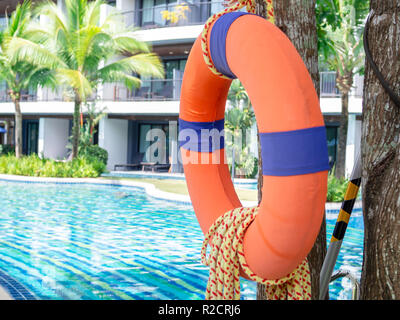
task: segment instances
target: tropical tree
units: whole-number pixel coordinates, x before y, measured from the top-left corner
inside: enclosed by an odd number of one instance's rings
[[[325,41],[328,47],[322,46],[323,53],[326,58],[325,62],[331,70],[336,70],[336,85],[341,94],[341,104],[342,108],[338,136],[338,142],[336,168],[336,176],[339,178],[344,177],[345,173],[346,150],[348,123],[349,94],[353,86],[353,79],[355,74],[363,71],[364,61],[362,34],[364,21],[368,10],[368,1],[362,0],[337,0],[329,2],[333,3],[332,8],[336,10],[336,14],[329,16],[331,19],[329,23],[327,19],[324,22]]]
[[[227,158],[232,160],[232,164],[237,168],[239,174],[249,177],[254,173],[255,163],[254,157],[250,153],[250,143],[247,142],[250,137],[248,130],[249,131],[255,122],[255,116],[247,93],[239,80],[235,78],[232,82],[228,95],[229,106],[225,113],[225,130],[227,138],[226,140],[227,146],[231,148],[235,155],[234,160],[231,152],[227,152]]]
[[[72,133],[72,158],[77,157],[80,128],[79,119],[81,107],[95,92],[98,85],[113,82],[121,82],[129,88],[138,87],[141,83],[138,75],[157,77],[161,78],[164,74],[162,64],[158,56],[150,52],[150,46],[136,39],[133,28],[126,26],[124,17],[116,9],[102,18],[101,13],[101,8],[106,2],[102,0],[65,0],[64,10],[60,10],[52,1],[46,1],[38,5],[35,13],[46,23],[36,25],[32,30],[42,40],[42,44],[26,39],[18,39],[12,43],[14,53],[18,55],[19,59],[33,63],[50,67],[55,73],[58,83],[72,90],[74,101],[73,126]]]
[[[105,117],[107,114],[107,108],[105,107],[101,107],[99,108],[96,100],[92,100],[94,101],[87,102],[84,106],[84,112],[86,116],[87,120],[88,129],[90,136],[90,140],[93,144],[93,136],[96,132],[96,127],[99,123],[101,119]]]
[[[391,0],[370,0],[371,15],[366,27],[366,48],[369,48],[370,55],[366,62],[363,101],[363,118],[361,150],[362,154],[362,170],[363,210],[365,231],[363,263],[361,279],[361,299],[373,299],[396,300],[400,299],[400,223],[400,144],[399,135],[400,113],[400,46],[400,2]]]
[[[10,19],[7,19],[5,28],[0,31],[0,79],[6,82],[8,90],[8,94],[15,107],[15,153],[17,158],[20,158],[22,154],[22,126],[21,95],[28,90],[36,91],[39,86],[54,86],[55,82],[54,73],[48,67],[33,63],[28,61],[20,60],[13,49],[12,44],[16,41],[24,42],[25,41],[34,41],[38,40],[35,34],[31,32],[29,27],[32,22],[31,1],[25,1],[24,3],[18,4],[15,10],[11,15]]]

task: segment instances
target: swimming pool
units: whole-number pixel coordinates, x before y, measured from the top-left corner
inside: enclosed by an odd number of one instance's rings
[[[191,207],[168,201],[162,201],[149,197],[140,188],[83,184],[65,184],[8,182],[0,180],[0,201],[2,208],[0,215],[0,270],[13,279],[37,299],[203,299],[208,276],[208,269],[200,263],[200,252],[203,236]],[[362,252],[362,245],[359,241],[361,231],[350,223],[348,237],[351,243],[344,242],[339,262],[361,269],[357,255]],[[242,280],[242,299],[255,299],[256,285],[251,282]],[[331,290],[332,298],[344,298],[345,293],[338,282]],[[354,251],[357,246],[361,251]]]

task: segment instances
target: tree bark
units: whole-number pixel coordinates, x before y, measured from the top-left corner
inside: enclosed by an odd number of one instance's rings
[[[311,76],[319,96],[319,81],[318,60],[317,31],[315,10],[316,0],[307,1],[285,0],[274,1],[274,6],[276,25],[285,33],[295,46],[303,60]],[[311,272],[312,294],[312,299],[318,299],[319,291],[319,275],[326,252],[326,223],[324,218],[319,235],[313,248],[308,257]],[[257,299],[265,299],[263,285],[258,284],[257,289]]]
[[[258,198],[258,204],[260,204],[262,200],[263,175],[262,168],[261,146],[260,141],[258,128],[257,126],[258,158],[258,182],[257,186]],[[263,0],[255,0],[256,10],[256,14],[264,18],[267,18],[267,11],[266,2]],[[259,300],[266,300],[265,291],[266,293],[265,286],[259,283],[257,283],[257,295],[256,299]]]
[[[341,100],[342,110],[340,120],[340,124],[338,132],[338,137],[337,156],[335,168],[335,175],[337,178],[341,178],[345,177],[346,159],[347,134],[348,128],[348,114],[349,96],[349,92],[342,92],[341,96]]]
[[[79,122],[80,118],[81,100],[78,94],[79,93],[75,93],[74,108],[73,120],[72,137],[72,159],[75,159],[78,155],[79,140],[80,132],[80,126]]]
[[[18,159],[22,157],[22,114],[20,106],[20,101],[17,97],[15,100],[14,98],[15,114],[15,126],[14,130],[15,134],[15,155]]]
[[[364,84],[363,104],[362,151],[362,174],[363,208],[365,231],[363,264],[361,280],[361,299],[400,299],[400,153],[400,141],[399,137],[400,119],[400,108],[393,103],[381,85],[367,60]],[[387,82],[398,95],[400,91],[400,2],[392,0],[371,0],[370,7],[374,11],[369,28],[369,45],[373,59]]]

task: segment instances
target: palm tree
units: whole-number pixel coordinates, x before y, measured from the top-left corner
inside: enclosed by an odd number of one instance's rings
[[[115,10],[101,19],[101,6],[107,4],[102,0],[65,0],[65,7],[62,12],[52,1],[46,1],[37,7],[37,15],[46,21],[45,26],[39,24],[31,31],[44,41],[44,46],[32,41],[19,39],[13,43],[14,50],[21,60],[25,60],[40,65],[46,65],[55,71],[58,83],[70,89],[74,98],[74,105],[72,139],[72,158],[77,157],[80,127],[79,118],[81,107],[94,93],[99,84],[114,82],[119,82],[131,88],[140,86],[141,82],[137,75],[160,77],[164,76],[162,64],[158,56],[150,52],[150,47],[145,43],[135,39],[134,29],[127,27],[123,16]],[[124,57],[114,62],[109,62],[119,56]]]
[[[39,86],[50,85],[54,85],[54,75],[49,68],[18,59],[12,46],[13,41],[35,41],[35,35],[30,32],[29,27],[32,21],[31,1],[25,1],[24,3],[18,4],[15,10],[7,21],[4,29],[0,31],[0,79],[6,82],[8,89],[8,94],[15,107],[15,149],[16,157],[20,158],[22,154],[22,116],[20,103],[22,93],[30,89],[35,91]]]
[[[247,130],[251,129],[251,128],[255,122],[255,116],[247,93],[239,80],[235,78],[232,82],[227,98],[230,104],[229,108],[225,111],[225,131],[229,136],[233,138],[231,142],[230,139],[226,139],[227,145],[232,148],[232,151],[235,152],[235,159],[232,159],[232,165],[236,165],[242,175],[250,176],[254,170],[254,158],[250,153],[250,146],[246,140],[248,138],[247,134]],[[231,153],[228,153],[228,158],[230,158]]]
[[[336,85],[341,94],[341,102],[342,108],[338,138],[338,145],[336,167],[336,176],[340,178],[344,177],[345,173],[346,145],[347,140],[348,120],[349,92],[353,86],[353,79],[354,75],[362,70],[364,59],[362,39],[363,22],[365,18],[368,8],[368,1],[362,0],[336,0],[337,13],[338,17],[339,25],[334,27],[328,23],[325,28],[328,44],[331,48],[331,53],[327,59],[327,63],[332,70],[336,70],[337,74],[336,79]]]

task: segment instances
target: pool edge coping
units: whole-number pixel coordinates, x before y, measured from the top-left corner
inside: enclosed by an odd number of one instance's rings
[[[12,277],[4,270],[0,269],[0,301],[11,300],[37,300],[33,293],[18,281]]]
[[[19,182],[51,183],[66,184],[95,184],[134,187],[138,187],[144,189],[147,195],[160,200],[171,201],[192,206],[192,203],[189,195],[184,195],[160,190],[153,183],[135,181],[123,180],[111,177],[107,177],[107,179],[101,178],[65,178],[43,177],[37,177],[13,175],[4,174],[0,174],[0,180]],[[241,201],[242,205],[247,207],[257,206],[257,201]]]
[[[181,203],[188,205],[192,205],[192,203],[189,196],[160,190],[153,183],[135,181],[121,180],[119,178],[107,177],[106,179],[101,177],[97,178],[65,178],[43,177],[37,177],[13,175],[4,174],[0,174],[0,180],[19,182],[56,183],[77,184],[96,184],[133,187],[138,187],[144,189],[147,194],[153,198]],[[342,202],[325,202],[325,210],[338,210],[341,208]],[[246,207],[256,206],[258,201],[241,201],[242,205]],[[354,209],[358,209],[362,207],[362,200],[355,200]]]

